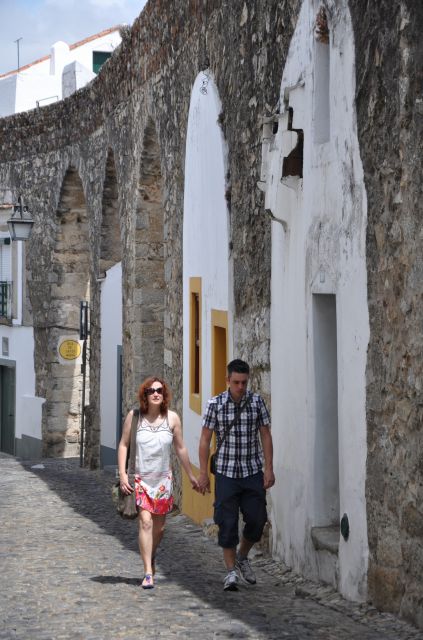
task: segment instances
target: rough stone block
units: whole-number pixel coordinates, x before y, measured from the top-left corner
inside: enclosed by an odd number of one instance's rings
[[[370,597],[376,607],[384,611],[390,611],[399,612],[402,599],[405,590],[403,582],[400,574],[400,570],[378,566],[372,566],[368,575],[368,584]]]

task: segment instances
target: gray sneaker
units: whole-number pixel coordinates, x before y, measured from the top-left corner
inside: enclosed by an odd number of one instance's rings
[[[238,556],[236,560],[236,568],[242,580],[249,584],[256,584],[256,577],[247,557],[242,559]]]
[[[237,591],[238,589],[238,576],[235,570],[230,570],[227,574],[224,579],[224,587],[223,587],[225,591]]]

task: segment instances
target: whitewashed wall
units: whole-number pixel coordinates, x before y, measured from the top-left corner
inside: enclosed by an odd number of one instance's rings
[[[228,244],[228,216],[225,195],[225,181],[227,150],[218,121],[221,105],[216,86],[211,75],[201,73],[197,76],[192,90],[189,114],[186,150],[183,236],[183,414],[184,439],[187,445],[192,463],[198,465],[198,446],[201,427],[201,416],[190,409],[189,403],[189,277],[202,277],[202,411],[211,395],[211,309],[229,311],[228,275],[229,271]],[[202,87],[206,87],[206,93],[201,92]]]
[[[284,223],[272,222],[272,288],[271,329],[272,405],[276,484],[272,492],[273,551],[288,564],[307,575],[334,582],[346,598],[365,599],[368,550],[365,491],[366,432],[365,407],[365,366],[369,331],[365,253],[366,199],[357,135],[354,104],[355,80],[353,32],[346,0],[327,3],[330,17],[330,86],[327,94],[328,110],[325,114],[325,63],[314,37],[314,22],[320,3],[304,0],[282,78],[277,134],[272,135],[269,127],[265,131],[261,188],[266,191],[266,207]],[[336,294],[337,332],[338,433],[339,460],[329,461],[330,454],[322,449],[322,433],[315,428],[318,421],[315,387],[320,382],[314,368],[327,355],[316,350],[313,333],[313,294]],[[347,542],[340,536],[338,557],[332,569],[328,552],[316,552],[311,537],[311,527],[328,524],[317,489],[328,475],[339,473],[339,514],[348,513],[351,534]],[[297,140],[295,132],[287,132],[287,106],[294,109],[293,127],[304,131],[303,179],[290,177],[281,183],[283,157],[288,155]],[[330,140],[325,141],[327,126]]]
[[[11,114],[15,113],[16,93],[17,76],[15,75],[0,80],[0,117],[4,117]]]
[[[78,62],[88,69],[92,70],[92,52],[97,51],[108,52],[112,53],[116,47],[120,45],[121,39],[119,29],[108,34],[86,43],[70,51],[70,59],[68,59],[67,63],[74,61]]]
[[[1,335],[9,338],[9,359],[16,362],[16,400],[15,437],[19,439],[24,435],[35,438],[41,442],[41,417],[42,405],[46,399],[35,396],[34,342],[33,328],[21,326],[12,328],[8,327],[1,327]]]
[[[23,326],[23,289],[22,285],[23,269],[23,242],[15,242],[10,244],[10,275],[6,278],[13,281],[13,296],[11,326],[0,324],[0,358],[5,366],[7,361],[14,363],[15,373],[15,440],[16,454],[24,456],[37,456],[41,455],[42,439],[41,429],[42,415],[42,404],[46,400],[35,395],[34,339],[33,328],[29,326]],[[8,339],[8,355],[3,353],[2,344],[2,337]],[[9,214],[2,214],[0,222],[2,229],[6,229],[6,219]],[[5,230],[0,230],[0,238],[10,238],[9,233]]]
[[[113,457],[113,452],[116,448],[116,441],[118,390],[117,347],[122,344],[122,270],[120,262],[109,269],[101,287],[101,361],[100,384],[100,408],[101,430],[101,447],[107,449],[106,453]]]
[[[42,405],[46,399],[35,396],[34,344],[33,328],[24,326],[10,326],[0,325],[0,346],[3,336],[9,340],[9,355],[5,356],[0,352],[0,358],[4,361],[11,361],[15,363],[16,402],[15,407],[15,434],[17,453],[22,456],[23,450],[29,453],[33,451],[35,455],[39,455],[41,451],[42,436],[41,432],[42,412]],[[20,442],[24,436],[30,437],[33,441]]]

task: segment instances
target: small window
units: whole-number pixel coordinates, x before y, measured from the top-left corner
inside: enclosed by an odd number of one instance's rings
[[[12,281],[12,256],[10,242],[10,238],[4,238],[0,243],[0,281],[7,282]]]
[[[111,57],[111,52],[107,52],[95,51],[93,53],[93,71],[97,74],[104,63],[107,59]]]
[[[211,309],[212,333],[212,396],[216,395],[226,390],[227,363],[228,359],[227,355],[228,351],[227,337],[228,331],[228,315],[226,311]]]
[[[190,306],[190,325],[189,329],[190,341],[190,408],[197,413],[201,415],[201,278],[194,277],[190,279],[190,290],[189,294]]]
[[[329,141],[330,137],[330,35],[327,17],[325,9],[321,7],[316,18],[315,37],[314,58],[314,139],[315,143],[320,144]]]

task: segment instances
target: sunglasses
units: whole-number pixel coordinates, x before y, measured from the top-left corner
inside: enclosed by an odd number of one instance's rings
[[[160,395],[164,394],[163,393],[163,387],[154,388],[150,387],[145,390],[146,395],[152,395],[156,393]]]

